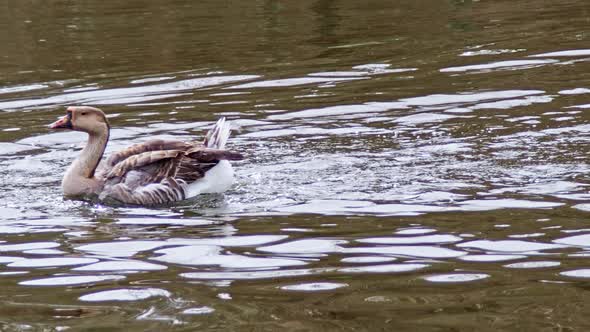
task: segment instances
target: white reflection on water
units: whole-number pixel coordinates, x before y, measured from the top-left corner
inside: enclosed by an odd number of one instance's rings
[[[111,257],[130,257],[142,251],[146,251],[161,247],[167,244],[165,241],[120,241],[116,242],[109,242],[88,244],[77,247],[76,250]]]
[[[81,296],[79,300],[87,302],[119,301],[135,301],[144,300],[153,297],[170,297],[171,293],[165,290],[156,288],[135,288],[133,289],[120,289],[104,291],[89,294]]]
[[[195,226],[201,226],[215,224],[220,222],[200,219],[184,219],[176,218],[177,219],[170,218],[148,218],[144,217],[142,218],[121,218],[116,221],[117,224],[128,225],[172,225]]]
[[[95,276],[89,275],[87,276],[62,276],[46,278],[28,280],[19,282],[20,285],[35,286],[68,286],[72,285],[93,284],[110,281],[117,280],[125,279],[125,277],[120,275],[101,275]]]
[[[398,273],[414,271],[418,270],[423,269],[430,265],[424,264],[385,264],[383,265],[378,265],[364,266],[354,267],[340,268],[336,271],[343,273]]]
[[[560,244],[572,246],[589,247],[590,245],[590,234],[582,234],[584,235],[579,235],[567,237],[559,238],[552,241],[559,244]]]
[[[281,87],[287,87],[292,86],[312,84],[334,82],[346,81],[350,81],[362,79],[366,79],[363,77],[358,77],[331,77],[327,78],[321,77],[309,77],[293,78],[274,80],[256,82],[237,85],[230,87],[232,89],[241,89],[258,88]]]
[[[576,50],[572,50],[560,51],[544,53],[532,55],[529,57],[571,57],[582,56],[586,56],[590,55],[590,49],[578,49]]]
[[[564,95],[570,95],[585,94],[590,93],[590,89],[586,88],[574,88],[576,89],[562,90],[557,93]]]
[[[74,268],[73,271],[153,271],[164,270],[168,268],[167,266],[163,265],[134,260],[118,260],[116,261],[104,261],[96,263]]]
[[[189,308],[182,311],[182,314],[193,315],[201,315],[213,313],[216,310],[212,308],[207,306],[203,306],[201,307]]]
[[[355,256],[353,257],[348,257],[341,259],[342,264],[343,263],[356,263],[360,264],[369,263],[378,263],[394,261],[398,258],[393,257],[377,256]]]
[[[489,200],[472,200],[461,202],[462,210],[469,211],[485,211],[497,209],[516,208],[551,208],[560,206],[565,204],[561,203],[548,202],[540,201],[534,201],[511,199],[498,199],[494,200],[493,199]]]
[[[25,259],[24,257],[14,256],[0,256],[0,263],[2,264],[16,262],[14,261]]]
[[[60,244],[56,242],[33,242],[31,243],[6,244],[0,245],[0,252],[24,251],[26,250],[37,249],[55,248],[60,246]]]
[[[412,228],[402,229],[395,232],[395,234],[402,235],[417,235],[431,233],[436,232],[436,229],[430,228],[423,228],[419,227],[421,228]]]
[[[282,286],[279,288],[283,290],[294,291],[301,291],[310,292],[330,290],[334,290],[339,288],[348,287],[349,285],[345,283],[338,283],[320,282],[315,283],[307,283],[288,285]]]
[[[224,254],[221,252],[222,248],[217,246],[208,246],[202,245],[200,246],[187,246],[157,250],[155,253],[164,255],[150,258],[157,261],[177,264],[197,266],[204,265],[217,265],[224,268],[242,268],[259,269],[306,265],[305,262],[293,259],[264,258],[260,257],[251,257],[235,254]]]
[[[448,72],[450,73],[459,72],[493,70],[503,69],[505,70],[509,69],[512,70],[521,69],[525,68],[526,69],[544,65],[558,62],[558,60],[547,59],[549,60],[513,60],[496,62],[476,65],[453,67],[444,68],[439,71],[444,72]]]
[[[446,274],[436,275],[424,277],[424,279],[431,282],[440,283],[451,283],[468,282],[485,279],[491,276],[487,274],[463,273],[455,273],[453,274]]]
[[[40,106],[74,104],[96,104],[100,103],[119,104],[125,104],[139,101],[160,99],[170,97],[169,92],[176,91],[184,91],[227,83],[254,79],[258,77],[257,75],[237,75],[235,76],[215,76],[194,78],[182,80],[174,82],[141,86],[87,91],[62,94],[39,99],[34,99],[0,102],[0,109],[4,110]]]
[[[522,259],[528,257],[524,255],[509,255],[487,254],[483,254],[481,255],[470,255],[459,257],[460,260],[474,262],[497,262],[513,260]]]
[[[99,261],[98,259],[89,258],[59,257],[54,258],[23,259],[12,262],[7,265],[9,267],[17,267],[21,268],[30,267],[36,268],[45,267],[49,267],[68,266],[79,265],[95,263]]]
[[[577,270],[572,270],[560,272],[560,275],[577,278],[590,278],[590,269],[575,269]]]
[[[257,250],[267,252],[282,254],[286,254],[290,253],[297,254],[314,254],[336,252],[341,252],[345,250],[340,244],[344,244],[348,241],[335,239],[307,239],[303,240],[298,240],[270,246],[259,247]]]
[[[491,55],[514,53],[526,51],[526,49],[480,49],[479,48],[483,47],[483,45],[479,45],[475,47],[470,47],[466,49],[478,49],[480,50],[468,51],[466,51],[458,55],[461,56],[468,57],[472,56]]]
[[[351,253],[365,253],[393,255],[406,257],[427,258],[439,259],[448,258],[455,258],[463,256],[467,254],[466,252],[435,246],[421,246],[409,245],[407,246],[389,246],[367,247],[359,247],[347,248],[344,252]]]
[[[240,246],[256,246],[269,243],[276,242],[289,238],[285,235],[254,235],[252,236],[233,236],[217,237],[198,239],[172,238],[167,240],[170,244],[177,245],[215,245],[227,247]]]
[[[504,265],[504,267],[508,268],[523,269],[530,269],[545,268],[556,267],[561,265],[561,263],[556,261],[533,261],[529,262],[521,262]]]
[[[357,241],[362,243],[385,244],[409,244],[432,243],[437,243],[441,244],[448,243],[453,243],[458,242],[463,240],[462,238],[454,235],[438,234],[440,235],[431,235],[408,237],[390,237],[370,238],[358,239]]]
[[[210,126],[212,115],[204,119],[190,114],[203,106],[224,106],[223,115],[232,118],[235,128],[231,148],[247,153],[247,161],[237,164],[238,182],[234,190],[214,203],[186,202],[171,208],[110,208],[61,201],[57,180],[86,137],[77,133],[44,133],[0,144],[1,179],[8,184],[7,206],[0,207],[0,233],[10,236],[21,234],[44,236],[21,244],[10,238],[0,245],[0,252],[16,252],[15,256],[0,256],[0,262],[14,268],[61,268],[81,275],[58,274],[19,282],[26,286],[62,286],[112,283],[150,273],[175,273],[187,280],[215,280],[214,287],[229,287],[229,280],[245,280],[381,273],[407,273],[416,279],[428,270],[458,263],[478,267],[485,263],[521,260],[503,268],[549,268],[559,266],[559,261],[525,261],[541,251],[587,246],[588,234],[538,242],[510,240],[490,241],[486,223],[467,229],[440,230],[431,224],[412,223],[414,216],[438,216],[455,224],[458,212],[518,209],[553,212],[571,200],[588,201],[587,185],[580,175],[587,174],[586,155],[578,149],[562,149],[569,144],[585,146],[590,126],[581,122],[583,113],[558,109],[542,113],[528,110],[588,92],[585,88],[560,89],[557,95],[540,85],[523,88],[515,86],[504,90],[478,89],[464,91],[400,92],[404,97],[389,98],[380,91],[369,91],[364,98],[341,99],[333,83],[345,86],[368,84],[374,77],[399,78],[403,72],[421,72],[421,68],[393,68],[388,64],[377,63],[275,79],[254,75],[219,75],[189,78],[180,74],[128,78],[133,86],[105,89],[96,84],[75,87],[38,98],[16,99],[0,102],[0,108],[9,109],[77,103],[112,105],[133,104],[131,114],[115,113],[112,122],[131,125],[113,129],[107,153],[150,137],[192,139]],[[521,70],[558,63],[554,59],[501,61],[440,69],[457,76],[502,70]],[[80,301],[136,301],[156,297],[170,298],[171,291],[158,288],[122,288],[81,295]],[[464,282],[490,278],[490,274],[454,272],[423,277],[430,282]],[[332,290],[348,284],[323,282],[292,283],[281,288],[296,291]],[[267,217],[306,216],[313,214],[334,218],[323,223],[290,225],[290,218],[278,222]],[[253,234],[241,224],[259,216],[270,226],[263,234]],[[499,235],[503,237],[554,237],[549,228],[543,231]],[[377,230],[366,226],[365,217],[377,217],[375,223],[394,221],[396,226]],[[288,108],[279,105],[282,93],[296,91]],[[277,99],[259,101],[263,88],[271,88]],[[185,314],[211,313],[209,306],[186,309]],[[148,310],[142,317],[169,320]],[[355,222],[363,223],[364,229],[344,230]],[[64,233],[64,240],[46,241],[56,233]],[[584,202],[572,207],[582,212],[589,210]],[[507,219],[492,225],[517,225]],[[584,270],[561,274],[585,276]],[[572,56],[566,52],[539,56]],[[256,111],[244,110],[250,104],[257,104]],[[495,227],[493,232],[510,232],[505,228]],[[28,255],[52,255],[35,259]],[[566,161],[551,159],[566,155]]]
[[[531,252],[563,248],[567,246],[562,245],[516,240],[500,240],[496,241],[486,240],[476,240],[458,244],[457,246],[463,248],[474,248],[491,251],[502,252]]]
[[[189,279],[214,280],[242,280],[263,279],[287,277],[291,277],[313,275],[334,270],[332,269],[295,269],[291,270],[263,271],[249,271],[227,272],[197,272],[181,273],[180,276]]]
[[[578,205],[574,205],[573,208],[583,211],[590,211],[590,204],[576,204]],[[590,199],[590,193],[583,198],[584,199]]]

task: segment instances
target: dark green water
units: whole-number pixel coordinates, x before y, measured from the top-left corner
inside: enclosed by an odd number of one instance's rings
[[[0,331],[183,331],[206,330],[231,331],[381,331],[587,331],[590,277],[590,182],[589,178],[590,108],[590,6],[584,1],[296,1],[135,1],[10,1],[0,5]],[[225,195],[205,196],[167,208],[115,208],[62,199],[60,178],[87,139],[81,133],[49,132],[45,126],[63,114],[67,105],[93,105],[108,112],[113,130],[107,153],[153,137],[188,139],[202,136],[218,117],[227,116],[235,127],[229,145],[248,157],[234,165],[238,181]]]

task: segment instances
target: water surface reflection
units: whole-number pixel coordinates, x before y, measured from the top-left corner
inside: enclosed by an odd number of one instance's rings
[[[227,3],[60,3],[44,9],[19,3],[0,13],[0,42],[7,46],[0,58],[0,202],[0,278],[4,291],[0,316],[7,330],[93,328],[146,330],[166,327],[236,330],[254,326],[263,329],[409,329],[434,330],[488,326],[497,329],[541,329],[584,326],[582,285],[590,276],[588,265],[590,230],[586,224],[590,198],[587,161],[590,125],[585,111],[590,105],[585,3],[574,1],[541,6],[532,0],[518,6],[479,2],[371,3],[361,5],[330,1]],[[86,140],[80,133],[50,133],[44,128],[70,104],[93,104],[107,111],[114,130],[106,153],[155,137],[185,139],[200,137],[220,115],[230,118],[235,128],[230,144],[248,157],[236,165],[238,184],[224,195],[210,195],[162,208],[112,207],[62,199],[59,187],[61,175]],[[547,20],[532,19],[520,9],[534,12]]]

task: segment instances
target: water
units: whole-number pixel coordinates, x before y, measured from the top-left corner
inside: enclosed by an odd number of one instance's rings
[[[584,1],[541,2],[431,1],[366,2],[312,1],[200,2],[182,1],[53,3],[16,2],[2,5],[0,12],[0,234],[0,321],[5,331],[122,330],[383,330],[510,330],[567,331],[588,329],[585,290],[590,277],[589,166],[590,53],[587,28],[589,9]],[[229,146],[245,154],[246,160],[234,164],[238,183],[225,195],[210,195],[164,208],[110,207],[62,199],[59,186],[61,176],[86,140],[81,133],[49,132],[45,126],[64,113],[64,106],[83,104],[101,107],[109,114],[113,131],[107,153],[153,137],[188,139],[203,135],[219,116],[227,116],[235,127]]]

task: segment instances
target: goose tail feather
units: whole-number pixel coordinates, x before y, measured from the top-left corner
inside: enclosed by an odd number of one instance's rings
[[[231,126],[229,121],[226,121],[225,117],[221,117],[217,122],[212,129],[209,130],[203,143],[205,147],[215,149],[224,149],[231,132]]]

